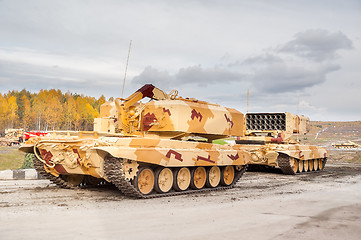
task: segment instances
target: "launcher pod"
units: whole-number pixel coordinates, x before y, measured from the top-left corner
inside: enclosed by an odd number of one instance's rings
[[[309,119],[308,117],[291,114],[292,113],[247,113],[245,116],[245,133],[243,137],[239,137],[236,143],[251,153],[250,169],[259,169],[259,166],[279,167],[284,174],[295,174],[299,173],[321,171],[325,166],[327,160],[328,152],[326,149],[318,146],[304,145],[300,144],[299,137],[305,134],[309,131]]]

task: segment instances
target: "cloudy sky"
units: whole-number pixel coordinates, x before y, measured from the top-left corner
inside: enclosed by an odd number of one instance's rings
[[[53,88],[98,97],[103,94],[107,97],[120,97],[130,39],[132,43],[124,96],[128,95],[146,83],[151,83],[168,92],[176,88],[182,97],[193,97],[247,112],[247,88],[250,92],[249,112],[290,112],[310,116],[311,120],[331,120],[344,121],[361,120],[361,0],[298,1],[294,0],[253,1],[239,0],[158,1],[74,0],[70,1],[56,0],[0,0],[0,93],[13,89],[20,90],[24,88],[33,92]]]

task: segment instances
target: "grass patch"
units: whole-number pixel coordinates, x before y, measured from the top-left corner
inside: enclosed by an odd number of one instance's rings
[[[13,170],[21,168],[23,164],[24,160],[25,153],[21,152],[16,148],[4,146],[1,146],[0,149],[0,170],[5,170],[9,169]]]
[[[227,142],[221,139],[216,139],[218,140],[213,140],[212,144],[213,143],[214,144],[218,144],[223,145],[227,144]]]

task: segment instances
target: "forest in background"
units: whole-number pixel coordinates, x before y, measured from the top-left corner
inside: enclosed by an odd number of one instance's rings
[[[50,90],[41,90],[37,93],[32,93],[24,89],[20,91],[10,91],[5,94],[0,94],[0,132],[7,128],[23,128],[26,130],[39,130],[43,131],[58,130],[65,130],[88,131],[93,130],[93,122],[94,118],[99,117],[99,111],[100,107],[106,100],[103,95],[98,99],[91,97],[68,92],[64,93],[59,90],[52,89]]]

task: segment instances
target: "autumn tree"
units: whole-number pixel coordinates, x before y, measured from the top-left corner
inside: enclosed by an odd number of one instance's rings
[[[102,95],[96,100],[95,98],[92,104],[92,106],[99,114],[100,110],[100,106],[106,102],[106,99],[104,95]]]
[[[99,116],[99,114],[85,98],[81,97],[77,97],[76,101],[77,111],[78,114],[75,121],[78,128],[79,129],[81,128],[85,130],[92,130],[93,126],[93,119]]]
[[[14,128],[15,124],[16,126],[19,118],[17,114],[18,106],[16,102],[16,97],[14,96],[10,96],[7,101],[8,101],[8,111],[9,115],[8,116],[11,128]]]
[[[46,97],[45,107],[44,109],[45,113],[44,116],[45,124],[45,128],[47,131],[49,127],[52,130],[59,129],[58,126],[60,126],[63,120],[63,107],[61,103],[59,94],[53,89],[49,91],[45,91]]]
[[[27,129],[33,124],[35,117],[34,112],[32,112],[31,108],[31,104],[29,99],[28,99],[26,95],[23,95],[22,97],[22,101],[24,105],[24,111],[22,121],[22,128]]]
[[[6,128],[24,128],[28,130],[93,130],[93,119],[100,116],[99,115],[100,104],[101,106],[106,100],[103,94],[98,98],[70,93],[69,91],[64,94],[59,90],[52,89],[50,90],[45,90],[41,89],[38,93],[31,93],[24,89],[20,91],[10,91],[5,94],[0,94],[0,131],[2,131]]]
[[[0,129],[4,129],[6,124],[6,117],[8,109],[7,102],[3,95],[0,92]]]
[[[76,103],[74,99],[70,94],[71,93],[67,93],[66,97],[66,101],[64,105],[63,113],[64,115],[64,125],[63,125],[65,130],[74,130],[75,124],[75,120],[77,117],[77,112]]]
[[[44,124],[44,118],[46,106],[46,94],[44,90],[42,88],[39,93],[35,98],[33,102],[32,111],[36,113],[36,124],[37,130],[41,130]]]

